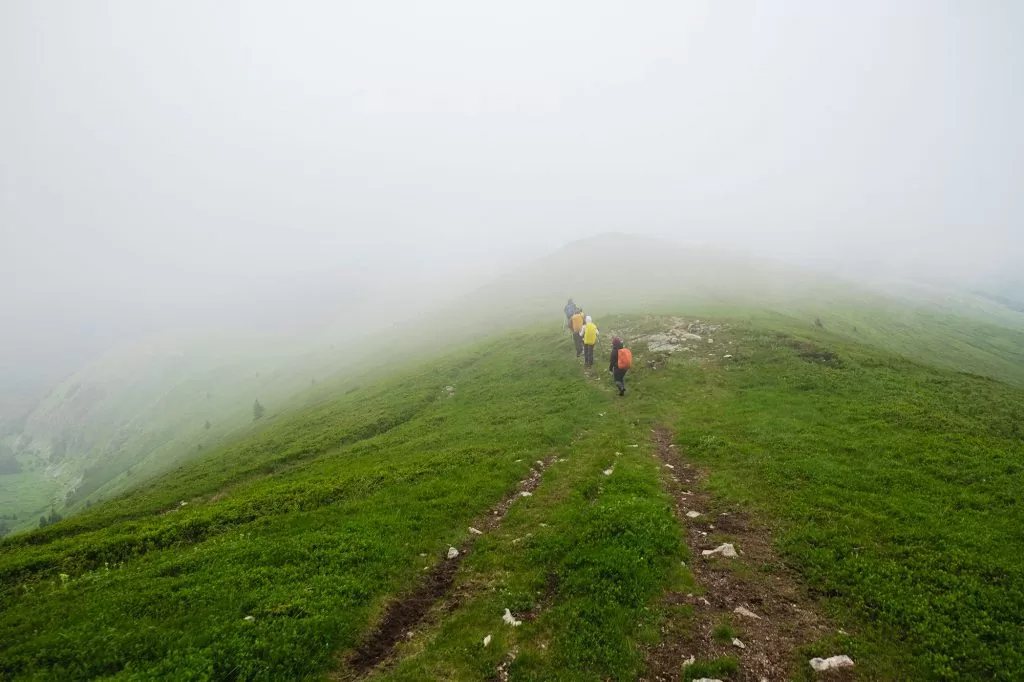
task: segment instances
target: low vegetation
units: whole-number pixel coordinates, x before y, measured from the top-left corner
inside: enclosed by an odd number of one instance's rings
[[[395,647],[376,677],[395,680],[487,678],[501,668],[514,680],[634,679],[645,672],[645,650],[664,636],[663,591],[700,592],[683,564],[692,561],[662,482],[665,470],[652,455],[651,429],[658,424],[674,429],[680,450],[706,468],[711,493],[762,521],[811,593],[850,636],[811,642],[801,656],[848,653],[865,679],[1016,679],[1024,669],[1022,508],[1022,390],[992,379],[927,366],[854,342],[823,315],[820,324],[784,318],[733,320],[709,342],[673,354],[649,352],[641,338],[670,324],[656,317],[598,320],[606,336],[617,330],[633,341],[637,368],[627,378],[628,396],[619,400],[600,365],[586,378],[562,333],[515,333],[300,410],[264,416],[262,430],[102,505],[0,544],[0,676],[12,678],[231,679],[355,678],[351,657],[389,605],[423,582],[451,546],[467,548],[453,585]],[[530,497],[516,497],[500,524],[476,539],[467,530],[528,477],[537,459],[547,463],[542,482]],[[746,652],[679,668],[685,679],[735,676]],[[794,677],[808,675],[806,660],[794,662]],[[505,608],[521,625],[502,622]]]

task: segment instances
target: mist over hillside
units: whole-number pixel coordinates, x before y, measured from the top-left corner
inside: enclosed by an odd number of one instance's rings
[[[240,310],[221,322],[221,332],[180,331],[121,346],[70,375],[29,408],[8,421],[0,438],[10,473],[0,477],[0,497],[10,512],[32,520],[51,511],[66,514],[112,496],[258,425],[251,409],[257,399],[273,414],[291,405],[302,392],[315,394],[320,383],[329,386],[359,371],[401,365],[445,346],[467,343],[515,328],[539,323],[562,325],[561,306],[569,295],[596,316],[627,312],[699,311],[726,307],[741,315],[779,313],[821,320],[833,331],[891,350],[906,350],[906,336],[923,328],[935,334],[935,363],[969,368],[1012,382],[1024,382],[1018,366],[1024,346],[996,351],[989,365],[956,350],[956,343],[978,344],[959,327],[942,328],[941,316],[957,314],[997,328],[1021,326],[1024,314],[961,292],[954,298],[931,289],[906,287],[883,295],[877,283],[855,283],[828,275],[714,249],[686,247],[664,239],[613,233],[573,242],[540,259],[459,293],[443,273],[421,287],[387,286],[320,293],[310,299],[278,300],[267,308],[268,320]],[[858,328],[883,330],[870,338]]]

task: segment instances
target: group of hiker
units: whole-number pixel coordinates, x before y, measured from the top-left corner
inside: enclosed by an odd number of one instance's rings
[[[570,298],[564,309],[566,324],[573,338],[577,357],[583,356],[585,368],[591,368],[594,363],[594,353],[599,335],[599,331],[591,316],[585,314],[582,308]],[[622,338],[613,335],[609,366],[609,372],[613,373],[614,381],[620,396],[625,396],[625,376],[632,364],[632,357],[630,349],[626,348]]]

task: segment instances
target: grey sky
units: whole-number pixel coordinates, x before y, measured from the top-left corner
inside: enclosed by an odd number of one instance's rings
[[[1024,4],[1013,2],[544,2],[262,2],[7,0],[0,4],[0,312],[9,323],[5,341],[40,346],[39,335],[111,334],[112,325],[234,299],[251,288],[308,290],[356,271],[400,285],[455,266],[472,266],[471,275],[593,233],[616,230],[655,234],[802,261],[931,275],[986,277],[1018,273],[1024,263],[1024,45]]]

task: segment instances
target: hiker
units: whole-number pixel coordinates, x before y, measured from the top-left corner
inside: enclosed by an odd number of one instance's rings
[[[584,350],[584,366],[589,368],[593,366],[594,360],[594,349],[598,338],[599,332],[597,327],[592,320],[592,316],[585,316],[585,322],[579,334],[582,339]]]
[[[580,334],[584,325],[584,315],[582,310],[578,310],[572,315],[570,323],[571,329],[576,351],[576,358],[580,357],[583,353],[583,340]]]
[[[566,320],[566,326],[571,329],[571,320],[573,315],[581,310],[575,303],[571,297],[570,297],[564,309]]]
[[[616,387],[619,389],[619,395],[624,397],[625,391],[624,377],[627,371],[631,368],[632,358],[631,351],[624,347],[624,342],[618,336],[614,336],[612,340],[612,347],[610,359],[609,370],[613,375]]]

